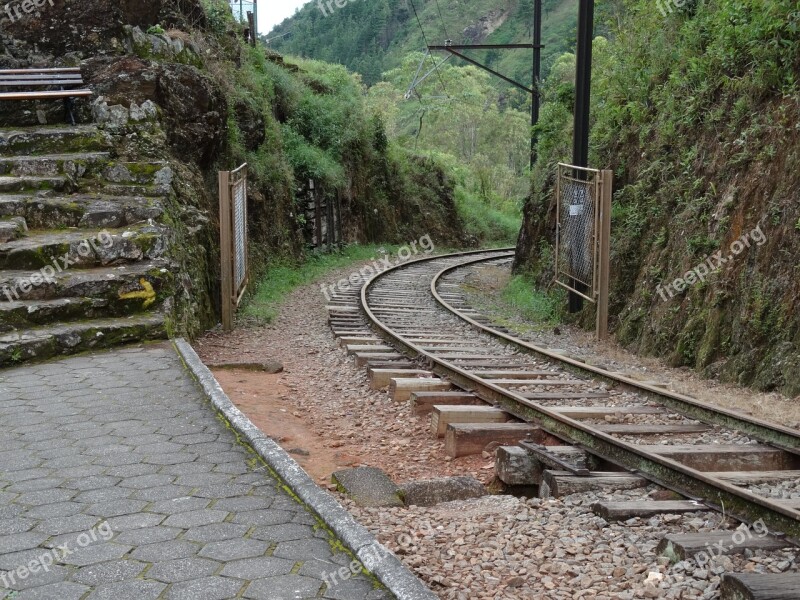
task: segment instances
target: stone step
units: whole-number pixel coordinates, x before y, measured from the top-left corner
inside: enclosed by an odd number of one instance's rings
[[[89,297],[111,300],[118,299],[120,295],[141,287],[141,279],[146,279],[158,294],[163,290],[167,292],[175,280],[167,260],[145,261],[124,265],[84,269],[72,269],[54,273],[48,280],[44,280],[40,271],[0,271],[0,302]],[[41,283],[37,284],[32,281],[38,273]]]
[[[26,220],[22,217],[13,217],[9,219],[0,220],[0,243],[5,243],[22,237],[28,230]]]
[[[61,227],[98,227],[115,228],[142,222],[150,219],[159,220],[164,211],[161,199],[138,196],[114,196],[83,194],[67,196],[37,194],[35,195],[12,195],[0,196],[0,216],[17,216],[24,217],[29,227],[36,229],[53,229]]]
[[[95,229],[82,229],[35,232],[22,239],[16,240],[0,245],[0,268],[20,270],[51,268],[57,265],[64,269],[103,266],[160,258],[164,254],[166,242],[164,229],[156,226],[141,225],[134,227],[99,231]],[[71,264],[66,264],[65,257]]]
[[[45,177],[33,176],[0,176],[0,193],[11,193],[29,191],[36,191],[53,190],[61,192],[71,192],[75,187],[71,179],[66,176],[49,176]]]
[[[72,321],[126,316],[142,312],[143,300],[138,298],[127,300],[119,300],[115,302],[104,298],[99,298],[79,297],[81,298],[63,298],[48,300],[0,301],[0,333],[4,333],[44,326],[54,322],[60,322],[64,323]]]
[[[10,333],[0,334],[0,367],[9,366],[33,359],[45,359],[60,355],[74,354],[92,349],[104,348],[132,342],[167,338],[164,314],[156,313],[127,317],[103,319],[71,323],[55,323],[45,327],[41,327]]]
[[[58,126],[31,128],[23,130],[15,128],[5,129],[0,129],[0,154],[4,156],[43,153],[105,151],[111,147],[110,136],[93,125],[80,125],[76,126],[56,125]]]
[[[172,169],[167,162],[115,162],[100,173],[98,178],[92,181],[86,182],[85,189],[113,196],[144,196],[149,197],[169,195],[172,191],[171,187],[174,176]]]
[[[0,175],[17,176],[34,176],[45,177],[63,175],[67,175],[73,178],[78,178],[98,173],[108,166],[110,161],[110,152],[82,152],[76,153],[14,156],[7,156],[0,158]]]

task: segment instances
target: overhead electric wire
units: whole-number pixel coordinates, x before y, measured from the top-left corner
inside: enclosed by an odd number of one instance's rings
[[[439,0],[435,0],[436,5],[443,31],[446,40],[450,40],[450,37],[447,31],[446,25],[444,20],[442,14],[439,2]]]
[[[423,27],[417,11],[413,0],[409,0],[414,14],[422,35],[426,48],[430,47]],[[444,91],[448,98],[450,97],[445,83],[439,70],[436,61],[431,54],[431,59],[433,63],[437,76],[442,86]]]

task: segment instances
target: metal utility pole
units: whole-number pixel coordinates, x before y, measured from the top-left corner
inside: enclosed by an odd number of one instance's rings
[[[531,141],[531,148],[530,167],[532,169],[537,157],[536,147],[538,142],[538,137],[532,129],[538,124],[540,108],[540,91],[539,87],[541,71],[541,48],[542,12],[542,0],[534,0],[533,41],[533,73],[531,123],[532,130]]]
[[[594,0],[579,0],[579,10],[577,34],[576,63],[576,84],[574,118],[573,165],[580,167],[588,167],[590,102],[591,80],[592,51],[594,8]],[[570,291],[569,296],[569,313],[579,312],[584,304],[580,295]],[[584,285],[573,281],[575,289],[582,292],[586,291]]]
[[[258,21],[258,3],[257,5],[258,0],[253,0],[252,4],[252,8],[254,17],[254,24],[253,35],[254,45],[258,45],[258,26],[259,28]]]
[[[532,95],[531,122],[532,127],[538,124],[540,104],[539,86],[541,63],[541,50],[544,46],[541,43],[542,15],[542,0],[534,0],[533,31],[533,44],[453,44],[447,41],[445,45],[429,45],[427,50],[432,51],[437,50],[444,51],[488,72],[514,86]],[[530,87],[502,74],[491,68],[461,53],[462,50],[486,50],[533,49],[532,85]],[[532,134],[531,143],[530,165],[532,169],[536,159],[536,136]],[[414,88],[426,78],[430,73],[418,79],[422,63],[406,95],[408,98]]]

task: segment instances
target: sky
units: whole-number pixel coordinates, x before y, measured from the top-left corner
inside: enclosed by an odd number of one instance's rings
[[[293,15],[295,10],[310,0],[262,0],[258,3],[259,15],[259,33],[266,34],[276,25],[285,19]],[[238,7],[238,1],[232,0],[232,4]]]

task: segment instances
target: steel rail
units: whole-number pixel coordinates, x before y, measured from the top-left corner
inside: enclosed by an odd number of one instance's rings
[[[431,293],[442,307],[484,333],[506,341],[526,353],[533,352],[567,365],[569,369],[625,385],[674,408],[676,404],[691,406],[706,416],[723,415],[711,421],[730,427],[732,421],[750,422],[758,431],[773,430],[789,448],[800,448],[800,433],[755,419],[747,419],[732,412],[704,405],[696,400],[637,382],[553,353],[482,325],[445,302],[436,289],[436,284],[446,273],[473,264],[512,256],[510,251],[496,250],[459,253],[423,258],[397,265],[373,276],[361,289],[361,308],[381,336],[411,357],[426,359],[433,372],[524,420],[535,422],[545,430],[615,464],[625,468],[665,487],[676,490],[749,524],[761,518],[774,533],[787,536],[792,543],[800,543],[800,512],[761,497],[671,459],[644,451],[636,446],[558,413],[473,374],[424,350],[385,325],[370,308],[367,297],[370,287],[389,273],[418,263],[492,252],[493,256],[474,258],[442,269],[431,281]],[[667,403],[666,398],[676,403]]]

